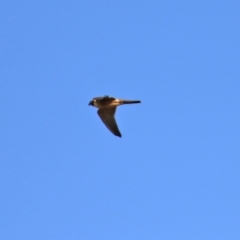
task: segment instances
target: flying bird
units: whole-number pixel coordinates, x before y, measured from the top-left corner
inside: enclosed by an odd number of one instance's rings
[[[141,101],[137,100],[127,100],[115,98],[113,97],[105,96],[103,97],[96,97],[91,100],[88,105],[94,106],[94,107],[98,108],[98,111],[97,112],[100,118],[107,128],[116,136],[120,137],[122,136],[119,130],[116,122],[115,117],[116,108],[121,105],[126,104],[130,104],[141,103]]]

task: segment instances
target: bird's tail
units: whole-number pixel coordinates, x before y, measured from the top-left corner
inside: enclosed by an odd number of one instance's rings
[[[130,104],[141,103],[141,101],[137,100],[122,100],[122,104]]]

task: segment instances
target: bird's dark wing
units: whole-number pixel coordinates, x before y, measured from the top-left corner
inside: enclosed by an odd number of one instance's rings
[[[108,129],[115,135],[119,137],[121,137],[121,134],[118,128],[115,118],[116,107],[111,107],[109,108],[102,108],[97,111],[98,114],[101,119]]]
[[[92,99],[99,100],[115,100],[115,98],[114,97],[110,97],[106,95],[102,97],[95,97]]]

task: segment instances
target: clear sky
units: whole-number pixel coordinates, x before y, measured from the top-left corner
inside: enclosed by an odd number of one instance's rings
[[[240,239],[240,1],[235,0],[191,1],[113,1],[80,1],[76,0],[62,1],[16,1],[1,1],[0,28],[0,180],[0,239],[5,240],[136,240],[171,240]],[[107,95],[121,98],[142,100],[142,104],[120,106],[116,114],[117,122],[123,137],[119,138],[111,134],[98,117],[95,109],[87,104],[93,97]]]

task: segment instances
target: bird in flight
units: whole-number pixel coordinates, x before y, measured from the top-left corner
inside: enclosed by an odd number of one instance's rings
[[[119,137],[121,137],[122,136],[119,130],[116,122],[115,117],[116,108],[121,105],[126,104],[130,104],[141,103],[141,101],[137,100],[127,100],[115,98],[113,97],[106,96],[102,97],[96,97],[91,100],[88,105],[94,106],[94,107],[98,108],[98,111],[97,112],[100,118],[107,128],[115,135]]]

